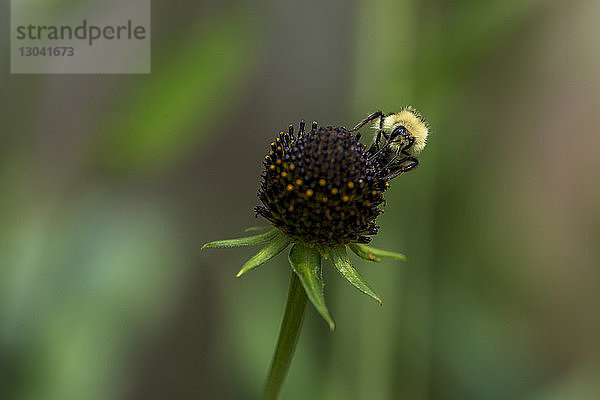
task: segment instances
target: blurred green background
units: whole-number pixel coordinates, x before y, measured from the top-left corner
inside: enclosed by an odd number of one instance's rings
[[[600,87],[600,1],[361,0],[303,1],[154,1],[152,5],[152,75],[9,75],[9,1],[0,3],[0,311],[0,398],[13,400],[176,399],[254,399],[260,395],[276,340],[287,288],[289,269],[285,256],[242,278],[233,279],[239,267],[256,249],[199,251],[203,242],[242,235],[243,228],[264,223],[254,217],[261,161],[271,139],[291,122],[316,119],[321,124],[352,126],[374,110],[394,111],[409,103],[418,108],[432,125],[432,133],[418,169],[393,181],[375,246],[406,252],[410,262],[355,263],[384,299],[381,309],[326,268],[326,299],[338,326],[334,334],[310,307],[283,399],[600,399],[600,186],[599,127]],[[56,1],[56,7],[71,7],[76,1]]]

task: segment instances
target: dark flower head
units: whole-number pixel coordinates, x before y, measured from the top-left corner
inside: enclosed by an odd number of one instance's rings
[[[358,141],[359,135],[353,135],[343,127],[319,127],[314,122],[312,129],[305,134],[302,122],[299,136],[294,136],[291,126],[288,133],[280,133],[265,158],[262,182],[258,195],[263,205],[256,207],[256,212],[264,217],[290,237],[303,242],[328,248],[354,243],[368,243],[371,239],[366,235],[374,235],[379,230],[374,221],[382,211],[379,207],[384,202],[383,193],[389,185],[386,178],[388,171],[383,163],[384,157],[373,157],[374,148],[369,149]]]

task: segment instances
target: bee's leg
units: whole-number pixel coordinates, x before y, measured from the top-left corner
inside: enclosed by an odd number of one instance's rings
[[[375,145],[377,145],[377,151],[369,156],[369,159],[373,159],[377,157],[378,155],[384,151],[389,148],[390,143],[391,142],[387,141],[380,147],[380,142],[376,140]]]
[[[386,169],[391,168],[389,167],[395,164],[397,165],[401,164],[401,161],[405,159],[403,158],[400,162],[396,162],[397,159],[399,154],[397,154],[382,168]]]
[[[385,177],[385,180],[389,181],[400,175],[403,171],[399,167],[395,167],[397,168],[390,169],[390,173]]]
[[[351,130],[349,131],[351,132],[355,131],[361,128],[368,123],[378,118],[381,118],[380,127],[381,128],[383,120],[383,117],[386,115],[381,111],[377,111],[371,114],[358,124]]]
[[[378,134],[382,135],[385,139],[385,143],[383,143],[387,146],[392,143],[391,142],[390,138],[383,130],[379,130],[379,132]]]
[[[402,150],[401,149],[388,163],[384,168],[390,168],[391,165],[395,164],[395,166],[404,166],[402,165],[406,163],[409,162],[412,164],[409,164],[408,169],[411,169],[418,164],[418,160],[414,157]],[[401,156],[404,157],[397,161],[396,161],[400,155]],[[412,166],[413,162],[416,165]]]
[[[374,158],[380,154],[382,152],[390,148],[392,142],[389,138],[384,131],[380,130],[377,135],[377,137],[375,143],[379,146],[381,146],[375,154],[370,156],[369,158]],[[381,143],[381,136],[385,137],[385,141],[382,145]]]
[[[386,176],[386,180],[391,180],[402,174],[411,170],[418,166],[419,163],[417,159],[411,156],[407,156],[400,160],[389,168],[391,173]]]
[[[381,138],[383,131],[381,130],[379,130],[377,134],[375,142],[378,143],[380,143]]]
[[[367,151],[369,155],[369,158],[373,156],[373,155],[377,153],[378,149],[378,145],[375,143],[373,143],[369,148]]]
[[[409,156],[400,161],[402,164],[409,163],[405,165],[403,167],[403,172],[406,172],[413,169],[418,166],[419,162],[415,157]]]

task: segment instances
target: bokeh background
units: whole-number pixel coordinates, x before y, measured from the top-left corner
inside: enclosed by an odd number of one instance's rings
[[[375,246],[406,252],[410,262],[355,263],[384,299],[382,308],[353,289],[326,267],[326,299],[338,326],[334,334],[311,307],[283,395],[283,399],[475,399],[584,400],[600,398],[600,156],[600,28],[599,1],[480,0],[222,1],[154,1],[152,13],[152,75],[9,75],[9,1],[1,0],[0,11],[0,398],[13,400],[176,399],[253,399],[259,397],[272,355],[283,310],[289,274],[285,256],[238,280],[233,275],[255,249],[199,250],[206,241],[242,235],[245,227],[264,224],[253,216],[262,158],[271,139],[291,122],[314,119],[323,124],[351,126],[374,110],[393,111],[408,103],[418,108],[431,123],[432,133],[418,169],[393,181]],[[71,7],[84,0],[55,1],[57,7]]]

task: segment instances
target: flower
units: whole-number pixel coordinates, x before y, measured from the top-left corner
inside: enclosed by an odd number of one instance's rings
[[[304,132],[304,122],[301,122],[299,135],[294,135],[293,125],[286,133],[281,132],[271,144],[264,161],[264,170],[258,195],[262,205],[255,208],[256,213],[269,221],[273,226],[250,228],[246,231],[261,232],[249,237],[207,243],[203,247],[232,247],[265,244],[263,248],[245,263],[238,273],[238,277],[260,266],[293,244],[288,258],[293,271],[301,281],[307,296],[332,330],[335,326],[324,301],[321,258],[329,259],[341,275],[354,287],[382,304],[380,298],[352,265],[347,253],[347,247],[360,257],[369,261],[380,262],[382,258],[407,259],[403,254],[376,249],[366,245],[379,230],[374,221],[384,211],[379,207],[385,204],[383,194],[389,186],[390,166],[395,159],[389,148],[375,143],[368,148],[359,141],[360,134],[354,135],[343,127],[319,127],[314,121],[310,131]]]
[[[291,133],[281,133],[271,145],[269,153],[265,157],[261,188],[258,195],[264,206],[256,206],[256,212],[265,218],[291,238],[313,245],[330,248],[355,242],[368,243],[371,239],[366,235],[375,235],[378,230],[374,220],[383,211],[378,207],[384,202],[383,193],[388,187],[384,169],[379,157],[372,158],[364,145],[360,143],[357,137],[342,127],[315,128],[296,137]]]

